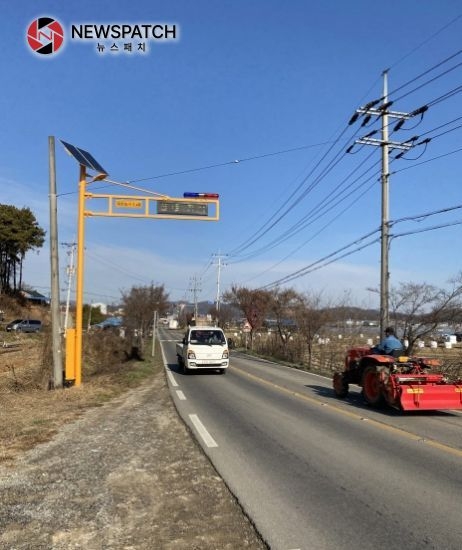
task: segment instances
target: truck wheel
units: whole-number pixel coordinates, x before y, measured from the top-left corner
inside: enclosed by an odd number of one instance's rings
[[[189,374],[189,370],[185,363],[183,361],[182,368],[182,372],[184,375],[188,375]]]
[[[348,395],[349,387],[348,383],[345,379],[344,374],[336,372],[333,378],[333,386],[335,394],[339,398],[344,398]]]
[[[219,369],[219,374],[224,374],[222,375],[226,374],[227,369]]]
[[[370,366],[365,368],[362,378],[362,387],[363,389],[362,393],[367,404],[377,407],[382,407],[385,403],[385,398],[383,394],[381,378],[375,367]]]

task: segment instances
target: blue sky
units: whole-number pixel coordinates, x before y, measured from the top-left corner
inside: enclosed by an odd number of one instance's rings
[[[41,226],[48,230],[48,135],[90,151],[116,181],[147,180],[134,184],[171,197],[181,197],[184,191],[219,192],[221,216],[219,222],[94,218],[86,220],[85,300],[114,302],[133,285],[164,284],[172,299],[190,298],[191,277],[200,279],[201,299],[216,298],[216,254],[222,254],[221,290],[234,284],[256,287],[271,283],[307,267],[380,227],[380,148],[356,145],[350,155],[344,152],[357,138],[379,128],[379,121],[365,128],[347,123],[357,108],[382,95],[382,70],[389,68],[389,89],[394,111],[409,112],[434,101],[420,124],[417,116],[389,138],[401,142],[413,136],[433,137],[432,141],[413,150],[390,164],[390,220],[394,220],[460,205],[461,153],[447,154],[461,148],[461,95],[444,96],[461,85],[461,63],[460,47],[462,12],[459,1],[390,1],[384,6],[361,0],[313,2],[298,0],[173,1],[83,2],[30,1],[4,6],[1,24],[5,47],[2,54],[0,183],[1,203],[31,207]],[[453,222],[451,227],[392,239],[390,250],[391,286],[403,281],[426,282],[441,286],[460,271],[460,208],[422,220],[397,223],[392,228],[392,235]],[[380,248],[379,242],[287,284],[301,291],[316,291],[334,299],[347,295],[356,305],[377,306],[377,295],[366,289],[379,286]],[[146,54],[97,53],[97,41],[71,42],[68,30],[73,23],[175,23],[180,31],[180,39],[169,43],[149,43]],[[78,166],[57,141],[59,241],[72,242],[76,235]],[[40,15],[58,19],[65,29],[65,44],[58,54],[43,57],[33,53],[26,44],[26,27]],[[25,281],[47,295],[50,287],[48,243],[38,254],[30,253],[25,264]],[[60,246],[60,287],[66,288],[66,247]],[[104,188],[104,192],[121,192],[114,186]]]

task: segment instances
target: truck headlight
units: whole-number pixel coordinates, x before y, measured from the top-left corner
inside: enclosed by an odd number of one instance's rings
[[[196,359],[196,357],[194,351],[190,350],[187,355],[188,359]]]
[[[222,359],[228,359],[229,355],[229,351],[228,350],[225,350],[224,352],[223,350]]]

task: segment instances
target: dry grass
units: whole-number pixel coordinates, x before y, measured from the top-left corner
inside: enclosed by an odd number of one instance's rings
[[[130,388],[135,386],[161,369],[162,365],[160,356],[142,361],[127,360],[126,343],[112,333],[99,333],[85,339],[84,352],[83,384],[79,387],[72,387],[61,390],[49,391],[48,386],[52,367],[50,343],[50,337],[47,333],[28,335],[2,333],[7,344],[15,347],[0,347],[0,462],[13,461],[17,454],[51,438],[63,424],[74,420],[90,407],[99,406]]]

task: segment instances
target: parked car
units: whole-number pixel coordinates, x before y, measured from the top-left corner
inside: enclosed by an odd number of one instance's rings
[[[17,319],[13,321],[12,321],[6,325],[5,329],[9,332],[12,331],[16,330],[18,325],[24,320],[22,319]]]
[[[18,319],[13,321],[6,326],[6,331],[15,331],[19,332],[28,333],[37,332],[41,330],[42,326],[42,322],[39,320],[28,319],[24,320],[22,319]]]

